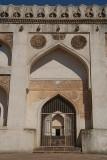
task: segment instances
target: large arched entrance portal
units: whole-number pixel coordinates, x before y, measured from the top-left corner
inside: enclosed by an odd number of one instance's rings
[[[84,61],[78,56],[74,56],[77,54],[70,51],[63,47],[56,46],[55,48],[46,52],[38,54],[38,57],[33,63],[30,70],[30,76],[29,91],[27,94],[27,115],[26,122],[27,126],[31,128],[31,127],[36,129],[35,147],[46,146],[81,146],[81,129],[87,129],[91,128],[91,93],[88,87],[89,77],[89,73],[88,64]],[[42,107],[42,112],[40,111]]]
[[[61,96],[59,95],[57,95],[46,103],[42,108],[41,119],[41,145],[44,146],[75,146],[76,128],[76,113],[73,105],[68,101]]]

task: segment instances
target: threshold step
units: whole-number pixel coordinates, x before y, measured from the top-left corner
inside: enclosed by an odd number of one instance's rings
[[[81,152],[81,148],[79,147],[38,147],[40,148],[35,148],[33,152],[34,153],[47,153],[45,152],[50,153],[66,153],[77,152],[75,153],[79,152],[80,153]]]

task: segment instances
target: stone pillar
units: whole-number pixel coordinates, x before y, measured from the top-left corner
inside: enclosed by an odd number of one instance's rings
[[[103,25],[101,25],[98,32],[96,32],[96,28],[97,26],[95,24],[94,31],[93,30],[94,34],[92,32],[91,37],[91,42],[92,40],[91,47],[91,72],[92,90],[92,103],[93,109],[92,107],[93,113],[93,128],[98,129],[107,129],[107,68],[106,59],[105,44],[105,30],[104,32],[105,26]]]
[[[8,128],[24,128],[25,113],[26,101],[26,77],[27,59],[27,33],[23,32],[16,32],[15,34],[14,32],[13,43],[12,60],[12,70],[11,74],[10,89],[9,102],[8,119],[8,123],[7,121]]]
[[[106,58],[107,60],[105,49],[105,25],[99,25],[99,31],[96,31],[96,29],[97,25],[93,25],[90,36],[91,50],[91,74],[92,92],[92,109],[93,125],[93,129],[88,131],[86,130],[82,132],[82,148],[83,152],[98,153],[106,153],[107,155],[107,69]]]

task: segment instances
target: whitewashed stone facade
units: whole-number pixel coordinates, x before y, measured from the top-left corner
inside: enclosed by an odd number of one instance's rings
[[[0,152],[32,152],[36,148],[41,147],[41,109],[47,102],[56,96],[59,95],[68,101],[74,106],[76,113],[76,135],[76,146],[82,147],[82,152],[87,153],[107,153],[107,6],[96,6],[98,5],[88,6],[82,5],[78,7],[70,5],[65,7],[60,5],[54,6],[49,6],[47,5],[42,7],[34,5],[35,6],[16,6],[10,5],[8,6],[0,6]]]

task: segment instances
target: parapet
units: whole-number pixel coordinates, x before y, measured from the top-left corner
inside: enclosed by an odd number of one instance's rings
[[[0,22],[2,22],[7,23],[5,22],[12,23],[10,22],[17,23],[54,23],[56,19],[57,20],[56,23],[60,22],[61,23],[76,23],[74,22],[81,23],[107,23],[107,5],[103,6],[96,6],[98,5],[88,6],[84,5],[76,6],[68,5],[70,6],[63,6],[59,5],[55,6],[47,6],[49,5],[41,6],[36,6],[38,5],[30,6],[23,6],[25,5],[20,6],[16,6],[9,4],[11,5],[0,5]]]

